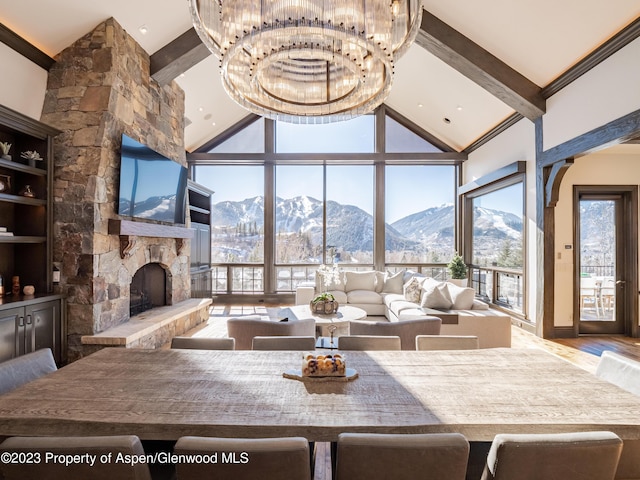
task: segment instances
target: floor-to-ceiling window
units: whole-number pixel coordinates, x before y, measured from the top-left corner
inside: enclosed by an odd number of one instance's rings
[[[383,110],[348,121],[319,125],[297,125],[259,119],[223,135],[220,142],[210,142],[207,150],[190,159],[193,179],[213,190],[212,267],[217,274],[214,293],[291,293],[300,282],[314,279],[314,270],[321,264],[336,263],[354,269],[413,268],[444,277],[444,267],[456,249],[456,189],[457,169],[463,155],[457,154],[417,129],[412,131],[410,122],[395,115],[393,119]]]
[[[524,272],[525,268],[524,255],[525,236],[524,231],[525,192],[524,173],[517,173],[499,181],[476,189],[466,195],[466,215],[467,247],[472,267],[472,282],[478,294],[495,303],[521,313],[525,312],[524,299]]]

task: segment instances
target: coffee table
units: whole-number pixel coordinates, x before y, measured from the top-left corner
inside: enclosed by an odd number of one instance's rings
[[[330,337],[332,332],[335,337],[349,334],[349,322],[353,320],[360,320],[366,318],[366,311],[360,308],[347,305],[341,305],[336,313],[330,314],[313,314],[309,305],[298,305],[287,308],[295,318],[299,320],[310,318],[314,319],[316,323],[316,336],[321,337],[325,336]]]

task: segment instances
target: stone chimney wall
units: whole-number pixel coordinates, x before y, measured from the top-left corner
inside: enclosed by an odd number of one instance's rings
[[[129,285],[136,270],[148,262],[159,262],[167,273],[168,304],[177,303],[190,297],[189,257],[190,251],[189,241],[181,250],[174,239],[138,237],[125,259],[121,259],[119,235],[108,234],[108,219],[117,219],[121,134],[126,134],[164,155],[186,166],[184,142],[184,92],[174,83],[161,87],[150,76],[150,57],[114,19],[109,19],[56,56],[57,64],[50,70],[42,120],[64,131],[55,140],[53,192],[54,200],[54,237],[53,262],[61,271],[61,281],[56,290],[66,295],[70,361],[82,355],[80,336],[98,333],[129,320]]]

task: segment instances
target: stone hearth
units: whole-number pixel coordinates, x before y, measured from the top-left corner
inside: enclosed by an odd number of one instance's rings
[[[66,296],[67,308],[68,357],[71,362],[87,353],[81,341],[81,336],[92,336],[126,323],[130,320],[130,284],[136,271],[145,264],[158,263],[166,273],[166,305],[173,306],[190,298],[189,256],[191,243],[168,238],[138,236],[128,239],[128,249],[121,255],[121,237],[109,232],[109,222],[120,219],[117,212],[121,135],[125,133],[168,157],[186,165],[184,142],[184,93],[174,81],[163,87],[150,77],[150,57],[114,19],[109,19],[60,53],[49,74],[42,120],[64,131],[55,138],[55,166],[53,191],[54,207],[54,264],[61,270],[61,282],[55,289]]]

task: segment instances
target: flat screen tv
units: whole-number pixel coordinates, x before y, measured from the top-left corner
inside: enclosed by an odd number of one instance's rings
[[[122,216],[148,220],[153,220],[173,224],[185,224],[187,177],[187,168],[123,134],[122,139],[118,213]]]

